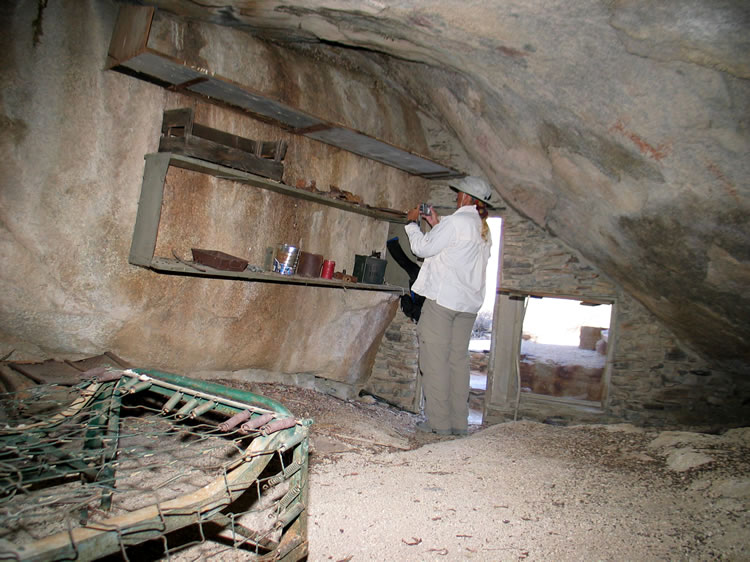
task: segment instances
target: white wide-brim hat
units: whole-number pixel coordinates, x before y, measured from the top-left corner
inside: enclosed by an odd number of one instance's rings
[[[484,203],[489,207],[493,206],[492,196],[493,192],[491,187],[486,181],[479,177],[473,176],[468,176],[449,182],[449,186],[454,189],[465,193]]]

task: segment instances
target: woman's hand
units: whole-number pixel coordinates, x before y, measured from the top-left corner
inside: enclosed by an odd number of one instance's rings
[[[431,211],[427,214],[420,213],[420,208],[418,206],[413,209],[409,210],[407,214],[407,220],[410,221],[418,222],[420,217],[424,217],[428,224],[433,227],[440,222],[440,218],[435,211],[430,205],[429,210]]]
[[[433,227],[439,223],[440,218],[437,214],[431,205],[429,208],[429,214],[423,215],[430,226]]]
[[[419,207],[418,206],[413,209],[409,210],[407,214],[407,220],[411,222],[411,221],[418,222],[419,220],[420,215],[419,211]]]

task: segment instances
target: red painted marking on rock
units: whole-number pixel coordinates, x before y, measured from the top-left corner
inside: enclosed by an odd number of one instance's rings
[[[661,143],[655,147],[648,143],[641,137],[635,133],[626,129],[622,119],[618,119],[614,125],[610,129],[610,131],[617,131],[633,142],[640,151],[658,161],[660,161],[671,153],[672,147],[671,143]]]
[[[528,56],[528,53],[520,50],[505,46],[500,46],[495,48],[501,53],[507,56],[512,57],[524,57]]]
[[[733,183],[729,181],[729,180],[722,171],[715,163],[708,160],[704,160],[706,169],[723,184],[726,191],[739,203],[739,198],[737,192],[737,190]]]

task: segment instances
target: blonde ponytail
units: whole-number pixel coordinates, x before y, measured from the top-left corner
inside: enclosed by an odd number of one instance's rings
[[[488,214],[488,210],[484,202],[475,199],[475,204],[479,215],[482,221],[481,235],[483,240],[486,242],[489,241],[490,233],[489,227],[487,221]]]

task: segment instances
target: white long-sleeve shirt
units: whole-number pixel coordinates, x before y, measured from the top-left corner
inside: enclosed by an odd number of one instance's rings
[[[481,234],[482,222],[474,205],[460,207],[450,216],[441,218],[440,222],[426,234],[421,233],[418,225],[413,223],[407,224],[405,229],[409,239],[412,252],[417,256],[425,259],[418,276],[412,287],[413,291],[429,299],[435,300],[439,305],[454,311],[476,313],[481,307],[484,299],[486,268],[490,254],[491,242],[483,240]]]

